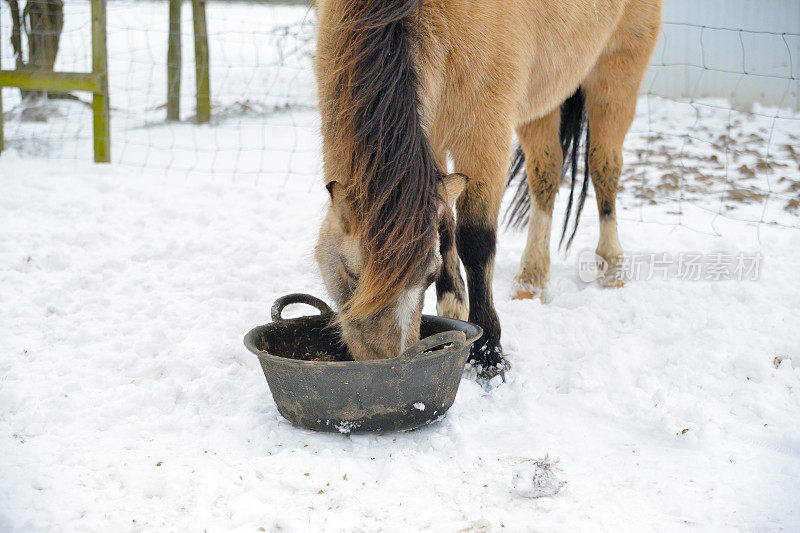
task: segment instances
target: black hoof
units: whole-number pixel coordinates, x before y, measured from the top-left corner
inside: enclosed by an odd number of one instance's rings
[[[490,379],[497,375],[504,375],[509,370],[511,366],[507,359],[503,356],[502,347],[498,342],[494,342],[482,339],[479,339],[471,348],[469,363],[477,372],[478,378]]]

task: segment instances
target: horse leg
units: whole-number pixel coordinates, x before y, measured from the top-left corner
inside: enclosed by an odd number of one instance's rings
[[[455,246],[455,218],[452,207],[448,204],[444,208],[439,223],[439,243],[442,265],[435,283],[437,299],[437,315],[464,320],[468,320],[468,309],[466,289],[460,270],[460,263]],[[446,172],[447,168],[447,152],[441,141],[441,135],[430,135],[430,140],[437,162],[439,169]]]
[[[511,127],[483,125],[461,136],[451,149],[455,164],[455,170],[466,175],[469,180],[465,190],[456,203],[458,215],[456,230],[456,242],[457,250],[466,270],[469,302],[469,320],[483,328],[483,335],[472,347],[471,359],[483,369],[484,375],[492,374],[493,370],[504,368],[500,342],[501,328],[493,303],[492,286],[498,216],[504,186],[508,152],[510,147]]]
[[[448,205],[442,215],[439,228],[440,252],[442,259],[442,265],[439,275],[436,280],[437,308],[438,315],[467,321],[469,310],[465,285],[460,272],[460,264],[455,245],[455,218],[452,208]]]
[[[550,257],[549,247],[553,207],[559,183],[562,160],[562,151],[559,139],[560,111],[556,109],[546,116],[529,122],[517,128],[517,135],[525,155],[527,181],[531,199],[530,217],[526,247],[522,256],[520,269],[514,280],[515,299],[531,298],[545,289],[549,279]]]
[[[651,35],[639,35],[639,40],[620,35],[620,41],[624,40],[626,44],[613,49],[602,56],[583,84],[590,135],[589,144],[589,169],[595,192],[599,216],[600,233],[596,253],[601,261],[601,271],[606,272],[600,282],[607,286],[622,287],[622,273],[623,251],[618,238],[615,202],[623,162],[622,144],[634,117],[640,83],[647,64],[655,37],[655,29]],[[651,43],[642,40],[651,38]]]

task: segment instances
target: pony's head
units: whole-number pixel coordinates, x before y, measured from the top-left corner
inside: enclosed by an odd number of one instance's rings
[[[463,186],[463,176],[444,177],[436,161],[421,120],[422,112],[418,88],[422,85],[414,62],[420,42],[417,28],[420,0],[329,0],[318,3],[318,32],[316,62],[325,180],[332,200],[320,233],[316,256],[325,284],[339,308],[339,321],[343,339],[357,360],[394,357],[418,339],[424,289],[435,279],[441,265],[438,242],[438,220],[449,198],[454,198]]]
[[[326,288],[340,310],[338,322],[343,339],[355,360],[362,360],[395,357],[419,339],[419,328],[425,290],[438,276],[442,261],[439,249],[439,222],[448,206],[461,192],[465,184],[463,176],[455,174],[442,178],[434,199],[434,210],[430,219],[424,220],[425,211],[416,214],[419,220],[384,221],[384,228],[398,227],[394,235],[406,241],[392,241],[392,231],[382,240],[376,240],[364,223],[370,214],[359,212],[345,187],[332,181],[328,186],[331,201],[320,231],[315,254]],[[426,231],[419,231],[416,241],[409,241],[403,230],[410,226],[427,227]]]

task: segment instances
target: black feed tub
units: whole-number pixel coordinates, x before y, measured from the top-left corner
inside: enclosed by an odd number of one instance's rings
[[[324,302],[310,295],[290,294],[277,300],[272,309],[273,322],[252,329],[244,338],[244,345],[258,357],[279,412],[291,422],[310,429],[341,432],[410,429],[440,418],[453,404],[471,344],[482,335],[481,327],[451,318],[423,315],[421,322],[421,340],[396,358],[356,362],[351,360],[335,328],[331,326],[334,313]],[[316,307],[322,314],[291,319],[281,318],[283,307],[295,303],[304,303]]]

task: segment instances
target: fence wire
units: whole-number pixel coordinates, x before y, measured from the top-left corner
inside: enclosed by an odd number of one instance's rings
[[[306,7],[255,3],[208,3],[207,15],[211,61],[212,123],[203,125],[194,124],[194,67],[191,5],[182,6],[183,72],[181,86],[181,121],[166,121],[167,81],[168,3],[127,0],[110,0],[107,15],[109,70],[112,112],[112,157],[115,164],[233,180],[272,177],[280,183],[300,179],[316,185],[321,167],[313,67],[315,13]],[[625,144],[625,164],[619,203],[622,217],[651,222],[686,225],[687,211],[696,210],[733,220],[800,228],[800,90],[798,86],[800,34],[667,22],[643,86],[636,117]],[[20,156],[83,161],[92,160],[90,96],[76,93],[76,99],[23,101],[17,89],[4,89],[6,147]],[[61,71],[89,71],[91,66],[91,23],[89,2],[74,0],[65,4],[63,33],[55,69]],[[11,33],[11,17],[4,3],[0,9],[2,68],[14,69],[14,60],[8,38]],[[753,50],[770,49],[774,60],[764,65]]]

